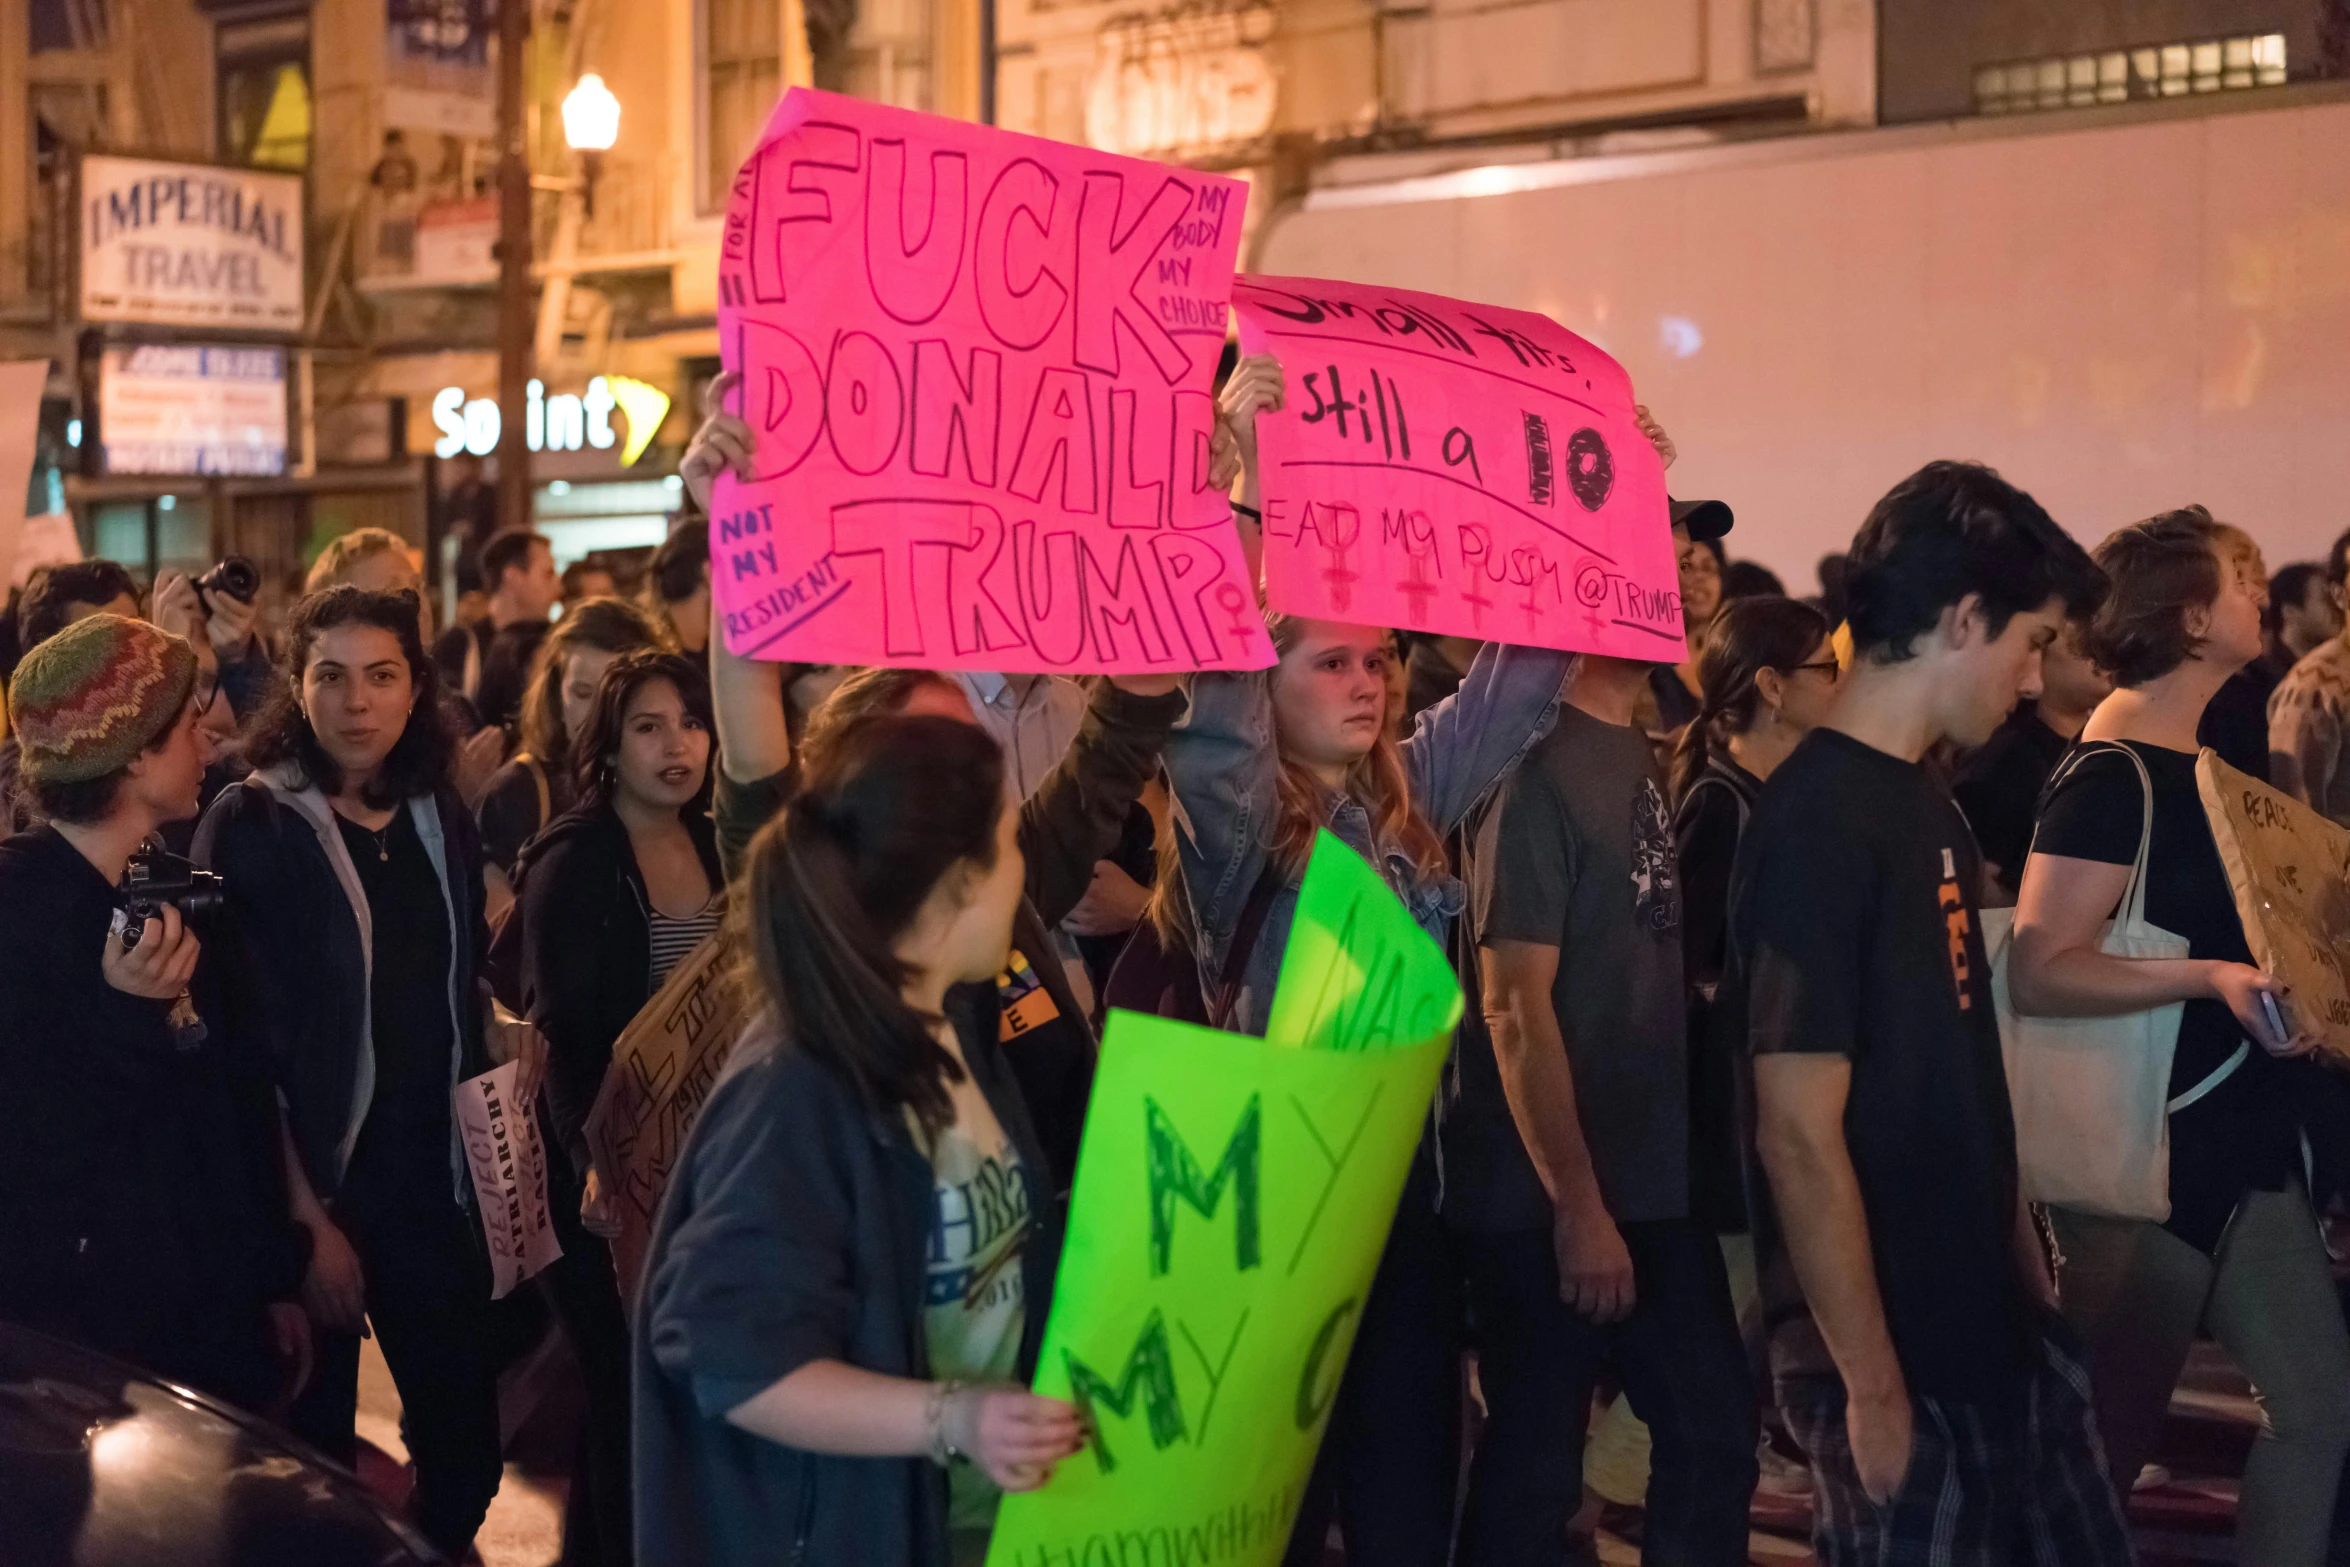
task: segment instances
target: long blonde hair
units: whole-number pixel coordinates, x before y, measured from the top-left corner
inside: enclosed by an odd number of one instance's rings
[[[1420,878],[1431,878],[1445,871],[1447,860],[1443,839],[1417,808],[1397,739],[1385,714],[1371,749],[1348,768],[1343,792],[1369,814],[1373,846],[1383,853],[1402,853]],[[1266,835],[1270,860],[1289,883],[1301,882],[1319,830],[1329,824],[1329,791],[1306,765],[1281,752],[1277,760],[1275,807]],[[1164,946],[1189,945],[1191,938],[1175,831],[1169,830],[1156,836],[1158,873],[1149,912]],[[1266,624],[1277,653],[1285,657],[1295,646],[1308,622],[1303,617],[1267,612]],[[1279,678],[1277,668],[1266,679]]]

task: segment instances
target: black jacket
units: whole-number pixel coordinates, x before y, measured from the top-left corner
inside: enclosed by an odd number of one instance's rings
[[[261,1063],[203,1002],[213,958],[208,949],[196,988],[204,1032],[174,1031],[169,1003],[130,996],[107,985],[100,967],[115,895],[104,879],[54,828],[40,827],[0,843],[0,1316],[89,1345],[249,1408],[268,1405],[280,1383],[264,1306],[297,1294],[307,1260],[307,1238],[290,1219],[271,1083]]]
[[[374,1072],[367,941],[362,936],[363,898],[324,799],[313,789],[296,789],[283,771],[256,775],[226,790],[206,814],[195,838],[195,859],[225,879],[228,909],[220,945],[222,1010],[233,1033],[260,1046],[276,1075],[297,1152],[315,1192],[323,1202],[336,1194],[370,1105]],[[429,850],[438,842],[444,895],[452,901],[451,994],[457,1045],[450,1085],[490,1067],[485,1037],[489,1000],[477,970],[487,942],[480,845],[473,820],[451,789],[407,803]],[[463,1204],[472,1201],[465,1159],[452,1131],[452,1193]]]
[[[652,996],[649,898],[624,825],[609,806],[561,815],[530,843],[519,862],[523,1004],[549,1045],[545,1104],[558,1137],[581,1174],[589,1161],[584,1127],[610,1064],[613,1044]],[[705,813],[688,812],[686,823],[713,888],[724,886],[714,832]]]
[[[736,1050],[701,1114],[673,1173],[655,1227],[633,1330],[637,1557],[647,1567],[768,1567],[772,1564],[857,1564],[861,1567],[945,1567],[949,1560],[946,1474],[923,1458],[841,1458],[794,1449],[729,1425],[725,1412],[808,1363],[826,1358],[890,1376],[928,1376],[923,1314],[933,1172],[901,1115],[871,1111],[844,1078],[770,1033],[753,1032]],[[948,998],[973,1077],[1030,1173],[1044,1157],[996,1037],[1001,1024],[992,986],[960,986]],[[1031,1179],[1032,1231],[1022,1257],[1026,1310],[1018,1374],[1024,1384],[1033,1369],[1062,1238],[1059,1205]]]

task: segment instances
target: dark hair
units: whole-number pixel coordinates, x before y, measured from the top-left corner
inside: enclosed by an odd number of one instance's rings
[[[575,560],[562,571],[560,580],[565,598],[581,597],[583,584],[588,575],[600,573],[618,584],[618,573],[610,562],[602,556],[592,554]]]
[[[1914,641],[1934,627],[1944,612],[1971,594],[1980,599],[1990,637],[2002,636],[2013,617],[2061,599],[2069,617],[2086,615],[2105,591],[2101,575],[2088,555],[2034,499],[1981,464],[1938,460],[1900,482],[1878,502],[1852,542],[1843,588],[1856,656],[1898,663],[1915,656]]]
[[[1672,798],[1677,805],[1702,774],[1717,746],[1752,727],[1762,704],[1755,677],[1762,669],[1788,671],[1806,662],[1834,630],[1823,613],[1808,604],[1782,597],[1747,597],[1726,602],[1710,624],[1697,665],[1701,704],[1697,717],[1686,726],[1675,752],[1672,774]]]
[[[79,826],[99,824],[111,814],[129,771],[127,765],[95,778],[64,782],[23,775],[22,785],[37,815],[45,820]],[[151,738],[143,748],[144,755],[159,753],[183,724],[195,721],[197,715],[184,709],[181,715]]]
[[[256,722],[247,746],[247,758],[256,769],[289,763],[300,780],[332,795],[344,786],[340,769],[318,740],[301,701],[303,678],[319,638],[328,631],[347,626],[372,627],[396,637],[411,675],[413,702],[405,727],[362,797],[373,809],[388,809],[414,796],[434,793],[448,782],[455,745],[441,715],[439,673],[420,642],[418,596],[412,591],[372,592],[345,585],[307,596],[296,605],[288,627],[284,671],[287,677]]]
[[[520,748],[556,774],[571,767],[571,737],[565,733],[562,716],[563,666],[571,653],[583,647],[618,654],[665,647],[667,641],[649,616],[632,603],[616,598],[595,598],[573,605],[546,635],[533,659],[531,675],[520,705],[518,725]]]
[[[101,609],[119,597],[139,598],[136,585],[126,568],[112,560],[97,559],[52,566],[29,585],[19,609],[20,654],[29,652],[70,624],[70,609],[75,603]]]
[[[2098,546],[2095,558],[2110,580],[2110,590],[2081,635],[2082,652],[2120,687],[2138,687],[2170,673],[2197,652],[2202,644],[2186,630],[2189,612],[2214,603],[2222,589],[2223,534],[2206,508],[2191,505],[2115,531]]]
[[[900,714],[917,690],[930,685],[961,692],[958,684],[937,671],[917,668],[865,667],[848,676],[810,716],[799,754],[803,767],[817,767],[855,728],[872,719]]]
[[[1747,560],[1735,560],[1724,566],[1722,577],[1722,596],[1725,601],[1751,597],[1786,597],[1783,581],[1772,571],[1758,562]]]
[[[942,877],[966,860],[992,869],[1004,796],[1003,762],[997,744],[977,726],[949,719],[891,717],[858,723],[804,773],[800,792],[751,844],[741,917],[759,982],[795,1047],[847,1078],[870,1108],[885,1114],[904,1107],[932,1133],[954,1119],[949,1087],[962,1070],[901,995],[909,973],[893,947]]]
[[[2273,639],[2281,634],[2284,610],[2288,606],[2298,607],[2306,601],[2311,584],[2324,581],[2326,566],[2315,562],[2296,562],[2281,567],[2270,580],[2269,602],[2263,618],[2264,632]]]
[[[2346,530],[2330,545],[2325,564],[2325,578],[2330,586],[2341,586],[2350,581],[2350,530]]]
[[[530,554],[536,547],[552,547],[543,535],[525,530],[511,530],[493,535],[481,548],[478,556],[481,578],[488,591],[495,593],[502,584],[505,573],[511,569],[527,569]]]
[[[708,523],[697,517],[688,517],[676,523],[656,551],[649,567],[654,589],[663,605],[674,604],[690,598],[703,586],[710,559]]]
[[[574,750],[573,769],[582,808],[597,810],[609,803],[618,784],[610,760],[621,747],[629,705],[646,685],[665,680],[674,687],[687,714],[712,736],[712,752],[705,764],[703,780],[689,811],[707,807],[715,764],[715,723],[706,669],[700,661],[675,653],[651,649],[625,653],[607,669],[598,687],[594,708]]]

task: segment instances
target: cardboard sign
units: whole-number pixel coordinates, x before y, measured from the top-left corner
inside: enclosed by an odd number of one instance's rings
[[[745,377],[730,406],[755,432],[754,478],[720,477],[711,502],[712,581],[731,650],[758,659],[1005,671],[1111,672],[1268,666],[1273,660],[1225,497],[1209,487],[1213,370],[1222,345],[1246,188],[1239,182],[794,87],[734,182],[718,266],[723,363]]]
[[[1089,1563],[1211,1563],[1266,1567],[1281,1560],[1463,1000],[1450,964],[1368,865],[1325,831],[1310,864],[1273,1006],[1278,1035],[1260,1040],[1122,1011],[1112,1012],[1084,1132],[1068,1233],[1034,1389],[1079,1405],[1093,1437],[1040,1491],[1006,1497],[990,1547],[989,1567],[1080,1567]]]
[[[2324,1049],[2350,1059],[2350,974],[2345,974],[2344,957],[2350,950],[2350,832],[2293,798],[2226,764],[2207,748],[2195,768],[2198,785],[2256,964],[2285,985],[2292,1024],[2315,1034]]]
[[[1232,291],[1243,353],[1274,353],[1286,369],[1285,409],[1259,416],[1267,596],[1275,610],[1319,618],[1658,661],[1679,661],[1686,649],[1662,463],[1635,423],[1630,378],[1612,358],[1544,316],[1396,289],[1309,279],[1245,276]]]
[[[515,1096],[518,1063],[509,1062],[457,1085],[453,1092],[454,1113],[468,1162],[493,1269],[493,1299],[499,1299],[562,1256],[549,1211],[546,1156],[534,1113]]]
[[[617,1211],[622,1229],[612,1248],[615,1271],[624,1299],[632,1304],[654,1220],[671,1171],[702,1108],[749,1016],[732,975],[738,950],[721,934],[708,939],[679,965],[615,1043],[612,1060],[584,1130],[604,1195]]]

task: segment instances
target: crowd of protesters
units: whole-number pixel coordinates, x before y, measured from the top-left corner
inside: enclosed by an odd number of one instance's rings
[[[1483,1567],[1588,1560],[1594,1397],[1613,1388],[1648,1435],[1644,1560],[1743,1564],[1758,1475],[1809,1493],[1823,1563],[2128,1562],[2125,1509],[2197,1334],[2214,1337],[2254,1386],[2264,1423],[2242,1477],[2239,1559],[2275,1567],[2325,1562],[2350,1430],[2350,1341],[2317,1219],[2347,1197],[2344,1103],[2278,982],[2255,966],[2194,777],[2204,746],[2350,827],[2350,542],[2271,576],[2252,538],[2192,505],[2120,529],[2086,551],[2026,493],[1983,466],[1937,461],[1891,487],[1806,602],[1726,551],[1729,505],[1673,502],[1688,656],[1654,664],[1269,615],[1272,670],[1091,678],[783,665],[736,658],[712,632],[707,532],[689,513],[629,601],[595,562],[560,573],[544,537],[497,532],[477,552],[479,610],[438,634],[414,555],[380,529],[335,540],[276,627],[244,595],[96,561],[42,573],[9,610],[0,837],[0,1318],[74,1339],[277,1420],[335,1459],[354,1459],[362,1336],[373,1335],[399,1392],[419,1529],[453,1559],[468,1553],[502,1479],[498,1378],[509,1362],[450,1091],[509,1060],[545,1131],[561,1259],[537,1283],[586,1386],[564,1533],[567,1563],[978,1563],[1003,1493],[1040,1486],[1085,1440],[1076,1410],[1030,1392],[1106,1006],[1262,1033],[1312,845],[1325,829],[1369,862],[1456,965],[1470,1004],[1390,1230],[1287,1560]],[[2172,1019],[2166,1219],[2026,1202],[2001,1014]],[[617,1221],[585,1127],[624,1030],[725,927],[759,1005],[674,1170],[630,1312],[609,1246]],[[1257,418],[1285,404],[1283,367],[1261,356],[1229,368],[1213,450],[1252,560],[1258,539]],[[754,431],[713,412],[683,464],[694,501],[753,462]],[[2122,914],[2169,933],[2161,956],[2107,939]],[[126,915],[137,875],[166,891]]]

